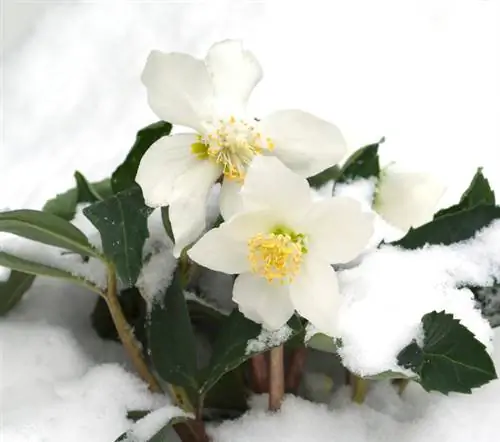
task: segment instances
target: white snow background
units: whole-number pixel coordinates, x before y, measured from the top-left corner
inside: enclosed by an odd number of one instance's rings
[[[381,148],[383,161],[399,161],[405,166],[437,173],[450,187],[441,204],[454,203],[480,164],[495,189],[500,193],[500,1],[492,0],[269,1],[265,2],[219,1],[2,1],[2,47],[0,189],[0,208],[40,208],[47,199],[73,185],[72,174],[76,168],[92,180],[107,177],[129,149],[137,130],[157,119],[148,108],[139,76],[150,49],[185,51],[201,56],[214,41],[239,36],[259,58],[266,73],[251,102],[257,116],[280,108],[302,108],[334,122],[343,130],[352,149],[385,136],[388,140]],[[120,346],[100,341],[90,328],[89,315],[96,298],[82,289],[39,277],[22,303],[6,318],[0,319],[0,442],[111,442],[130,425],[125,418],[126,410],[161,406],[163,401],[148,394],[142,383],[129,373]],[[427,394],[412,384],[401,398],[386,383],[375,386],[363,406],[352,405],[342,390],[328,407],[289,398],[278,415],[268,416],[259,397],[248,416],[213,430],[215,441],[412,442],[493,442],[500,431],[500,381],[495,381],[468,396]],[[500,370],[500,335],[497,331],[494,359]]]

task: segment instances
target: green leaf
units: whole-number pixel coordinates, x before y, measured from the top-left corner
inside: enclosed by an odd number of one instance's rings
[[[20,300],[25,292],[30,288],[36,276],[24,273],[18,271],[12,270],[7,280],[0,282],[0,316],[4,315],[10,311]]]
[[[0,265],[16,271],[32,275],[39,275],[64,279],[83,286],[95,292],[100,293],[99,289],[92,283],[79,276],[74,275],[64,270],[44,264],[36,262],[10,254],[6,252],[0,251]]]
[[[390,370],[386,370],[386,371],[373,375],[367,376],[363,376],[363,379],[372,380],[381,380],[402,379],[416,379],[416,375],[415,377],[410,377],[403,373]]]
[[[101,201],[108,197],[112,194],[109,180],[105,180],[106,184],[98,183],[100,186],[89,183],[85,177],[77,170],[74,175],[77,185],[78,203],[87,202],[92,203],[97,201]],[[100,191],[103,192],[101,195]]]
[[[335,339],[325,334],[321,333],[315,333],[307,342],[305,342],[306,346],[314,349],[320,351],[328,353],[337,353],[339,346]]]
[[[488,226],[496,219],[500,218],[500,207],[480,205],[470,209],[437,218],[415,229],[410,229],[406,235],[401,239],[390,244],[394,246],[398,246],[407,249],[417,249],[429,245],[448,245],[469,239],[475,235],[477,231]]]
[[[371,144],[363,147],[354,152],[347,160],[341,170],[337,180],[338,183],[342,183],[357,179],[366,179],[374,177],[378,179],[380,172],[380,167],[378,153],[379,145],[385,141],[382,139],[377,143]]]
[[[171,437],[173,433],[175,425],[183,424],[191,420],[186,417],[182,416],[174,417],[166,422],[156,433],[152,435],[146,440],[141,437],[144,433],[144,425],[143,419],[145,421],[149,420],[149,416],[162,411],[160,410],[149,412],[147,415],[135,422],[131,429],[120,436],[115,442],[173,442]],[[137,427],[143,427],[139,432],[141,436],[140,440],[137,436],[135,429]],[[150,427],[149,422],[145,427]],[[151,420],[155,422],[156,418]]]
[[[7,232],[45,244],[70,250],[79,254],[100,257],[99,253],[89,242],[86,236],[72,224],[65,220],[57,216],[45,212],[33,210],[17,210],[0,213],[0,231]]]
[[[106,200],[95,203],[82,210],[84,214],[100,232],[104,253],[115,265],[119,276],[125,286],[130,287],[135,283],[142,267],[143,246],[146,239],[149,235],[147,223],[147,218],[153,210],[145,206],[141,190],[138,185],[117,194]]]
[[[221,327],[219,337],[214,345],[213,354],[209,366],[203,376],[204,381],[200,389],[201,395],[205,395],[219,380],[223,375],[235,369],[247,360],[254,355],[265,351],[279,344],[273,343],[269,343],[265,346],[263,345],[254,351],[247,350],[248,342],[258,338],[262,331],[261,326],[248,319],[236,309],[235,309]],[[291,334],[286,338],[287,342],[303,329],[300,319],[295,316],[289,321],[288,325],[291,329]]]
[[[165,231],[170,239],[174,242],[176,242],[175,241],[171,224],[169,216],[169,207],[167,206],[161,208],[161,215],[162,221]]]
[[[198,384],[197,379],[197,344],[189,315],[181,282],[181,269],[177,267],[171,285],[167,288],[162,302],[153,303],[149,327],[149,347],[153,364],[157,372],[165,382],[185,388],[193,403],[197,403]]]
[[[490,185],[488,180],[484,176],[482,172],[482,168],[478,168],[469,186],[463,194],[459,203],[450,207],[441,210],[434,215],[435,218],[456,213],[465,210],[473,208],[480,205],[488,205],[495,206],[495,194]]]
[[[341,170],[336,164],[326,169],[314,176],[308,178],[309,185],[316,189],[321,187],[330,181],[335,180],[340,176]]]
[[[471,393],[471,389],[479,387],[483,385],[497,377],[494,365],[483,344],[475,338],[472,333],[450,314],[434,311],[423,316],[422,323],[424,334],[423,346],[414,341],[402,350],[398,356],[398,364],[415,372],[419,377],[418,381],[426,391],[438,391],[445,394],[450,392]]]
[[[172,126],[169,122],[159,121],[148,126],[142,129],[137,133],[136,140],[123,163],[112,173],[111,183],[113,191],[117,193],[127,189],[135,184],[135,177],[142,157],[152,144],[159,139],[170,134]]]

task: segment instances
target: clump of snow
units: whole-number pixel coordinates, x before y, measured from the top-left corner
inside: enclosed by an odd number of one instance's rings
[[[478,308],[472,292],[464,286],[489,286],[500,278],[500,254],[496,245],[500,243],[500,221],[496,221],[477,233],[474,238],[449,246],[430,246],[417,250],[405,250],[390,246],[386,246],[366,255],[359,266],[338,273],[344,302],[339,315],[339,335],[343,343],[340,353],[345,364],[352,370],[363,375],[372,375],[387,370],[402,371],[397,365],[396,357],[400,350],[420,334],[420,320],[423,315],[434,310],[450,312],[485,345],[488,351],[492,350],[492,330]]]
[[[271,331],[263,329],[259,335],[256,339],[252,339],[247,342],[246,354],[249,354],[258,352],[262,352],[270,348],[278,346],[287,341],[290,336],[292,335],[293,331],[287,324],[279,329]]]
[[[334,188],[333,195],[339,197],[348,197],[354,199],[360,203],[365,211],[371,211],[373,199],[375,192],[376,184],[376,180],[374,179],[358,179],[343,183],[336,183]]]

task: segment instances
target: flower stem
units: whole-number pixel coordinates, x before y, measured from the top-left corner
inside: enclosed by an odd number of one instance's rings
[[[305,346],[301,346],[293,350],[291,358],[289,370],[288,374],[286,378],[286,390],[291,393],[296,394],[298,390],[303,374],[306,358],[307,351]]]
[[[269,388],[268,363],[267,365],[266,353],[262,353],[256,355],[251,358],[251,366],[252,388],[255,393],[260,394],[268,392]]]
[[[368,389],[369,381],[357,376],[351,372],[350,377],[350,383],[352,390],[352,400],[358,404],[362,404],[365,400]]]
[[[284,396],[284,350],[283,345],[270,349],[269,376],[269,411],[277,411],[281,408],[281,404]]]
[[[162,391],[158,382],[149,370],[143,356],[139,345],[135,338],[133,332],[124,315],[117,295],[116,272],[113,264],[108,264],[107,273],[107,291],[105,299],[107,303],[110,313],[119,337],[139,376],[148,384],[149,388],[152,392],[158,393]]]

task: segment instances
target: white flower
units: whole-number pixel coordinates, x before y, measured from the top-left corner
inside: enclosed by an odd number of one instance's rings
[[[246,104],[250,94],[262,77],[261,67],[252,53],[243,49],[240,42],[228,40],[213,45],[204,61],[186,54],[151,52],[141,78],[147,88],[149,104],[154,112],[163,120],[194,129],[197,133],[183,133],[162,138],[152,145],[142,159],[135,179],[143,191],[146,203],[151,207],[170,206],[170,217],[176,244],[174,251],[177,256],[185,246],[196,240],[205,227],[205,203],[210,187],[222,174],[224,178],[221,190],[220,201],[222,215],[227,219],[237,211],[240,205],[239,192],[248,166],[256,155],[272,154],[297,173],[305,177],[312,176],[340,161],[346,150],[344,139],[337,127],[308,113],[297,110],[278,111],[258,121],[246,113]]]
[[[408,230],[412,227],[417,227],[431,220],[438,202],[444,193],[445,187],[430,174],[422,173],[410,173],[397,170],[393,167],[388,167],[381,172],[379,183],[376,190],[373,207],[376,212],[390,224],[404,231]]]
[[[243,210],[221,226],[208,232],[187,252],[190,258],[207,268],[230,274],[239,274],[233,287],[233,299],[245,316],[271,330],[281,328],[296,311],[311,322],[314,327],[331,336],[335,335],[335,318],[340,302],[339,291],[336,274],[331,264],[349,262],[363,250],[373,232],[373,214],[363,213],[359,203],[349,198],[338,197],[319,201],[313,199],[307,181],[294,173],[275,158],[262,156],[255,159],[249,168],[241,194]]]

